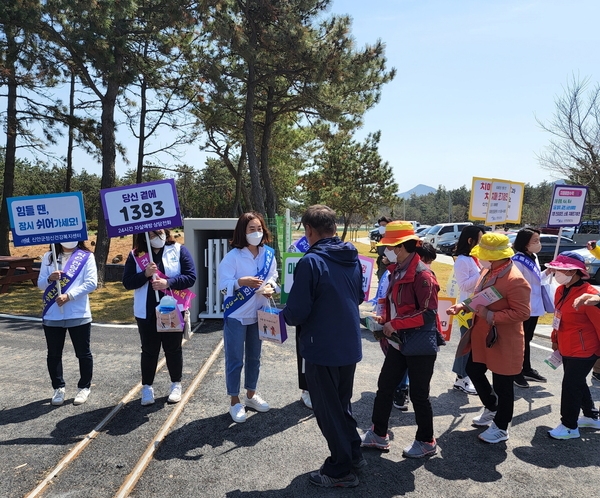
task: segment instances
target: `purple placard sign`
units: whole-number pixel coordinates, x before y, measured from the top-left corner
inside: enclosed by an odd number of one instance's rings
[[[152,182],[100,190],[102,205],[109,238],[166,228],[170,229],[183,225],[182,221],[174,179],[166,179]]]

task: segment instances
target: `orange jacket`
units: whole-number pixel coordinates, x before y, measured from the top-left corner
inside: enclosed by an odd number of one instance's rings
[[[561,355],[566,357],[587,358],[593,355],[600,355],[600,308],[593,306],[580,306],[578,310],[573,309],[573,303],[576,298],[585,293],[598,294],[597,290],[586,281],[581,280],[567,289],[564,285],[558,287],[555,297],[555,307],[561,314],[560,322],[558,330],[553,330],[551,338],[553,343],[558,343],[558,349]]]

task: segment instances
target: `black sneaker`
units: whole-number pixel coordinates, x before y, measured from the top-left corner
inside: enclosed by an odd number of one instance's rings
[[[529,381],[538,382],[544,383],[547,382],[547,378],[543,377],[537,370],[533,369],[531,369],[531,370],[527,372],[523,372],[523,376],[525,380]]]
[[[408,389],[397,389],[394,394],[393,402],[393,406],[398,409],[402,411],[408,411]]]
[[[593,372],[592,375],[592,380],[600,382],[600,372]]]
[[[350,473],[345,476],[338,478],[333,478],[324,474],[323,475],[320,470],[310,474],[309,478],[309,482],[315,485],[323,487],[341,487],[345,488],[354,487],[358,486],[359,482],[358,477],[354,473]]]
[[[514,383],[517,387],[524,388],[530,388],[529,384],[522,373],[514,376]]]

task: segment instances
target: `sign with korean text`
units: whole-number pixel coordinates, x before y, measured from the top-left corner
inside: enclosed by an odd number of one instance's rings
[[[555,185],[552,200],[547,226],[562,227],[576,226],[581,223],[588,187],[584,186],[562,185]]]
[[[508,209],[506,223],[520,224],[521,222],[522,209],[524,193],[524,188],[525,184],[518,182],[510,182],[510,191]]]
[[[489,194],[491,186],[491,180],[486,178],[473,177],[469,213],[469,220],[485,220],[487,212],[489,198]]]
[[[100,190],[101,199],[109,237],[113,237],[167,228],[171,229],[182,225],[182,221],[174,179],[167,179],[152,182]]]
[[[511,186],[511,182],[503,180],[492,179],[489,196],[488,207],[485,222],[492,225],[506,222],[507,218],[508,208]]]
[[[281,274],[282,280],[280,302],[285,305],[293,284],[294,271],[297,263],[305,254],[296,252],[294,253],[284,253],[281,255],[282,261],[282,270]]]
[[[361,265],[362,279],[362,289],[364,293],[364,300],[365,302],[369,300],[369,294],[373,272],[375,260],[372,258],[365,256],[359,255],[358,257]]]
[[[520,223],[524,191],[524,183],[477,177],[473,177],[469,210],[469,220],[481,220],[487,223]],[[488,221],[488,211],[490,207],[490,199],[493,205],[489,214],[495,221]],[[507,196],[503,187],[509,184]],[[491,190],[494,183],[497,183],[495,192]],[[508,198],[508,202],[506,205],[506,198]]]
[[[78,192],[61,193],[7,198],[7,204],[14,245],[21,246],[56,243],[71,241],[85,241],[88,237],[82,193]]]

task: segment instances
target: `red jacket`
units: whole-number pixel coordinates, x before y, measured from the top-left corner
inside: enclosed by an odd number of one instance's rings
[[[576,298],[585,293],[598,294],[597,290],[585,280],[578,285],[576,284],[568,288],[563,285],[558,287],[555,297],[555,308],[562,313],[558,330],[553,330],[551,338],[553,343],[558,343],[558,349],[561,355],[566,357],[587,358],[595,354],[600,356],[600,308],[593,306],[580,306],[578,310],[573,309],[573,303]]]
[[[439,285],[435,276],[421,261],[419,255],[415,253],[404,275],[400,280],[394,273],[397,265],[393,264],[387,267],[390,272],[390,287],[386,296],[391,296],[396,308],[396,317],[391,320],[392,327],[396,330],[408,329],[422,326],[426,323],[431,323],[437,320],[438,297]],[[391,314],[390,309],[390,300],[386,298],[385,322],[390,321]]]

